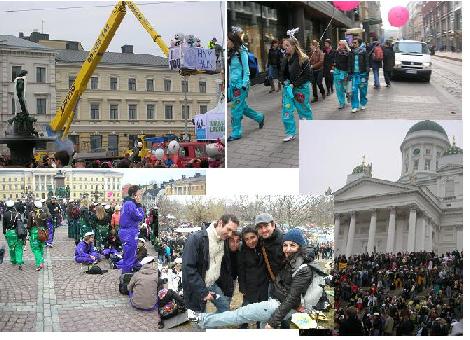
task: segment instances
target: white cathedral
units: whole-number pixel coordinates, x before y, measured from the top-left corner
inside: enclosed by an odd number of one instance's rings
[[[351,255],[376,252],[381,253],[389,253],[423,251],[434,251],[439,254],[455,250],[462,251],[463,245],[463,150],[455,145],[455,140],[451,144],[444,128],[431,120],[419,122],[410,128],[401,145],[402,159],[402,167],[401,176],[397,182],[372,178],[372,164],[367,165],[364,161],[354,169],[352,174],[348,175],[346,185],[334,193],[335,238],[335,255]]]

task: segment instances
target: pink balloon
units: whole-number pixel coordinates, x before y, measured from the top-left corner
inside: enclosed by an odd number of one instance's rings
[[[108,197],[109,197],[113,196],[113,192],[108,192]]]
[[[396,6],[398,7],[394,7],[389,11],[388,16],[388,20],[391,26],[397,27],[401,27],[405,25],[408,22],[409,18],[409,12],[407,8],[402,6]]]
[[[333,1],[333,5],[338,9],[342,11],[349,11],[354,9],[358,7],[360,3],[360,1]]]

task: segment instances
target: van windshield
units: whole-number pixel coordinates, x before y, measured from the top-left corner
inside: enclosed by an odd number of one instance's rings
[[[418,42],[396,42],[394,45],[394,52],[399,53],[420,54],[430,54],[427,44]]]

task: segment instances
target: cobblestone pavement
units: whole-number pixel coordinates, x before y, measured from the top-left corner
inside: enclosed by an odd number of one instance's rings
[[[437,57],[433,57],[433,71],[430,83],[403,80],[393,82],[391,88],[386,88],[381,71],[381,82],[382,88],[378,90],[373,90],[373,76],[371,71],[369,79],[368,104],[366,110],[354,114],[350,112],[350,105],[342,110],[337,110],[338,105],[335,94],[311,105],[315,119],[337,120],[360,119],[408,119],[412,120],[431,119],[462,119],[462,62]],[[272,167],[277,168],[298,167],[298,139],[293,142],[283,143],[284,132],[280,116],[281,102],[281,96],[279,92],[268,94],[269,88],[262,85],[252,86],[249,97],[249,105],[256,110],[262,112],[266,115],[264,128],[260,130],[257,123],[249,119],[243,119],[244,137],[228,144],[228,167]],[[231,128],[229,119],[229,134]]]
[[[67,238],[67,226],[63,225],[56,230],[54,248],[45,250],[45,271],[35,272],[34,260],[28,241],[25,250],[25,264],[20,272],[16,266],[11,265],[4,235],[0,232],[0,247],[5,246],[6,250],[4,261],[0,266],[0,332],[7,331],[60,331],[64,332],[87,331],[158,331],[155,312],[138,311],[131,307],[126,296],[121,295],[118,290],[119,270],[111,270],[102,275],[91,275],[84,273],[86,266],[82,266],[73,262],[74,246],[73,240]],[[178,327],[178,331],[192,331],[197,330],[189,324]],[[102,269],[110,269],[106,260],[99,264]],[[148,244],[149,255],[155,255],[153,248]]]

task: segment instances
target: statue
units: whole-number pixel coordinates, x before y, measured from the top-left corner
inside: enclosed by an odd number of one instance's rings
[[[33,125],[36,121],[36,119],[29,116],[26,105],[25,92],[26,94],[26,76],[28,72],[25,70],[21,70],[17,77],[15,78],[14,83],[15,92],[19,105],[16,105],[21,111],[16,114],[14,118],[8,120],[9,124],[13,124],[13,134],[27,137],[34,136],[38,137],[38,133],[35,129]]]

